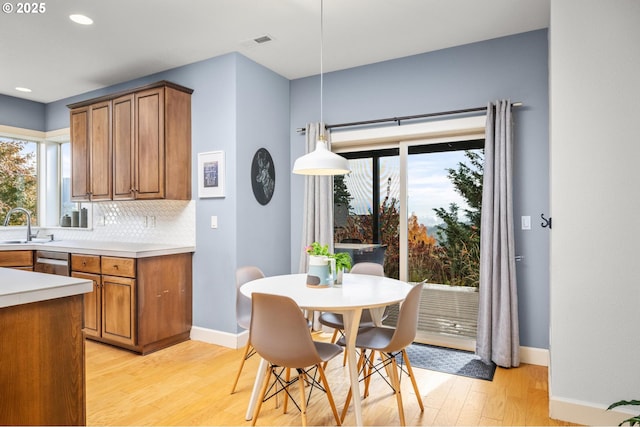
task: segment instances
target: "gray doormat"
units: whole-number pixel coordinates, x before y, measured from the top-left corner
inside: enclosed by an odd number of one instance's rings
[[[406,350],[412,367],[432,370],[452,374],[491,381],[493,380],[496,367],[494,363],[488,365],[481,361],[480,357],[471,352],[460,350],[415,343],[408,346]],[[401,354],[397,356],[401,359]]]

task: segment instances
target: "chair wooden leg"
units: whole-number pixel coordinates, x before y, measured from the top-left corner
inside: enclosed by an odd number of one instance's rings
[[[337,412],[337,410],[334,399],[329,386],[324,370],[320,365],[317,365],[321,380],[326,391],[326,394],[337,424],[339,426],[341,426],[341,422]]]
[[[307,424],[306,413],[305,384],[304,371],[300,371],[299,378],[298,382],[300,383],[300,389],[301,403],[300,407],[302,420],[302,426],[306,426]]]
[[[251,348],[251,346],[250,341],[247,341],[242,359],[234,382],[232,388],[231,393],[232,395],[235,391],[236,387],[244,365],[248,355]]]
[[[397,363],[395,357],[392,357],[391,360],[392,369],[390,371],[391,379],[394,390],[396,396],[398,408],[400,419],[400,426],[405,426],[406,425],[403,406],[402,400],[401,389],[399,380]]]
[[[374,365],[375,354],[375,350],[371,350],[371,353],[368,360],[365,371],[364,372],[365,378],[364,382],[365,384],[363,397],[365,398],[368,397],[369,393],[369,386],[371,378],[372,368]]]
[[[340,419],[340,422],[343,423],[347,413],[348,409],[352,396],[352,390],[350,386],[348,392]]]
[[[288,388],[288,384],[290,380],[290,368],[286,368],[286,372],[285,381],[287,385],[285,387],[284,392],[285,390],[284,397],[284,404],[283,413],[287,414],[288,400],[288,392],[289,392]]]
[[[258,401],[256,405],[252,419],[252,426],[255,426],[262,404],[264,400],[267,389],[271,375],[272,371],[272,366],[268,366],[263,385]]]
[[[419,390],[417,384],[408,356],[404,348],[402,351],[404,361],[407,368],[407,371],[412,383],[414,391],[416,395],[421,412],[424,412],[424,408],[422,398]]]

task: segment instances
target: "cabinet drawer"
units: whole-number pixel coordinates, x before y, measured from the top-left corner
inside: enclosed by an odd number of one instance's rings
[[[124,277],[128,277],[135,278],[135,259],[129,258],[112,257],[102,256],[102,275],[110,275]]]
[[[33,251],[29,250],[21,250],[17,251],[0,251],[0,267],[27,267],[33,265]]]
[[[71,267],[73,271],[77,271],[84,272],[100,274],[100,256],[96,255],[91,255],[71,254]]]

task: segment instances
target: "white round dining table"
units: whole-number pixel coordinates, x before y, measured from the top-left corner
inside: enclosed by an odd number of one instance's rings
[[[356,354],[355,341],[360,321],[362,310],[366,308],[370,309],[374,321],[377,325],[381,325],[381,319],[385,306],[403,301],[411,288],[408,283],[391,278],[357,274],[344,274],[342,285],[323,288],[310,287],[306,285],[306,274],[290,274],[263,278],[248,282],[240,288],[242,294],[250,298],[253,292],[265,293],[286,296],[292,298],[300,308],[312,311],[328,311],[342,314],[345,327],[346,350],[352,393],[352,399],[355,417],[355,425],[363,425],[362,418],[361,400],[356,362]],[[263,359],[259,367],[245,418],[250,421],[258,397],[261,379],[266,374],[267,364]]]

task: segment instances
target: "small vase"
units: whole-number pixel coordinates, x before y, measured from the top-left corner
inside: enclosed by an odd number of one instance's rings
[[[330,276],[331,272],[328,257],[311,255],[309,258],[309,266],[307,276],[307,286],[312,287],[328,287],[330,283]]]

